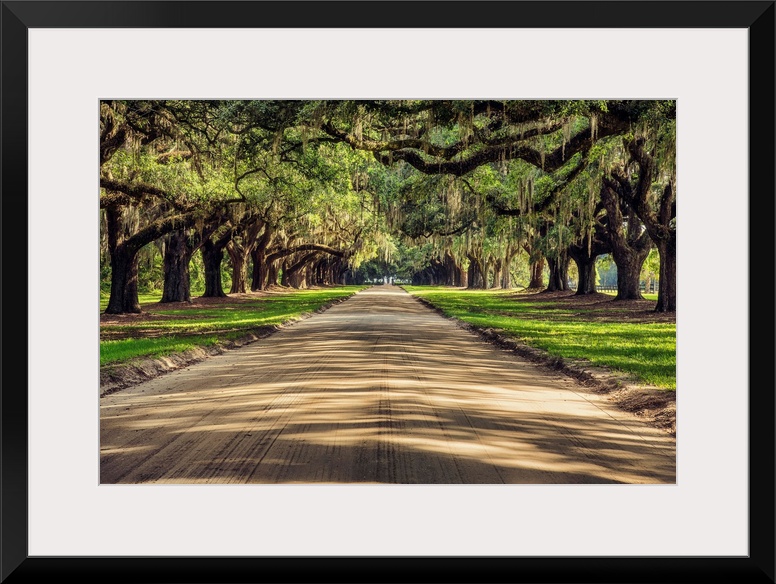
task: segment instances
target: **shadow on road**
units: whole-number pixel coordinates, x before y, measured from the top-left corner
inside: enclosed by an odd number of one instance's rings
[[[543,370],[488,345],[429,310],[397,288],[388,287],[362,292],[345,302],[262,341],[101,400],[101,483],[348,483],[479,484],[675,483],[675,441],[661,432],[628,417],[568,379]]]

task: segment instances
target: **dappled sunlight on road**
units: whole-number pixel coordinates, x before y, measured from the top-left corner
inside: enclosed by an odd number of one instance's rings
[[[101,399],[101,483],[413,483],[675,483],[675,440],[609,405],[604,397],[593,395],[560,374],[549,373],[489,345],[430,310],[399,289],[388,286],[369,289],[332,308],[255,343]]]

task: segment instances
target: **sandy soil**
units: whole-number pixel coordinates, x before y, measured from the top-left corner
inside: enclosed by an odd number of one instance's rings
[[[253,343],[100,398],[101,483],[401,483],[412,484],[579,483],[675,483],[675,437],[615,405],[609,395],[598,393],[588,383],[501,348],[433,311],[398,287],[381,286],[362,291],[344,302]]]

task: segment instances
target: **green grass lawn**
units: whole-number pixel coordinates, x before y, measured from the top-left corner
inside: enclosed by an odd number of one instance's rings
[[[139,301],[141,306],[158,302],[161,300],[162,294],[162,290],[149,293],[139,293]],[[107,308],[110,296],[109,291],[104,291],[100,290],[100,302],[99,309],[101,313]]]
[[[526,344],[546,351],[551,355],[569,359],[586,359],[593,364],[629,373],[649,384],[669,390],[676,390],[676,323],[656,322],[629,322],[612,317],[591,321],[585,318],[585,309],[578,306],[571,308],[556,301],[540,302],[536,301],[526,302],[509,290],[463,290],[455,288],[403,286],[407,291],[432,303],[447,315],[479,327],[495,329]],[[601,310],[600,306],[586,311]]]
[[[642,295],[644,299],[656,302],[658,297],[658,293],[642,293]],[[601,293],[609,295],[613,297],[615,297],[617,293],[615,292],[601,292]]]
[[[124,338],[113,340],[100,340],[100,366],[140,357],[160,356],[183,351],[198,346],[209,346],[235,339],[267,326],[283,324],[320,308],[332,301],[350,296],[365,287],[361,286],[342,286],[332,288],[308,290],[297,290],[287,293],[260,296],[246,302],[229,302],[228,296],[223,302],[210,308],[165,307],[151,306],[160,299],[161,294],[140,295],[141,308],[148,314],[171,317],[160,320],[147,320],[123,324],[101,324],[101,332],[108,336],[112,334],[132,334],[134,338]]]

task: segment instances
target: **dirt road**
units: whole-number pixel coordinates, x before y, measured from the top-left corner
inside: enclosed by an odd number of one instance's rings
[[[565,376],[547,371],[488,344],[429,309],[396,286],[377,286],[359,293],[344,302],[252,344],[100,399],[101,431],[101,483],[410,483],[414,484],[575,483],[675,483],[675,439],[611,405]]]

